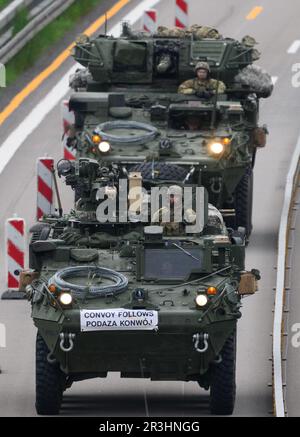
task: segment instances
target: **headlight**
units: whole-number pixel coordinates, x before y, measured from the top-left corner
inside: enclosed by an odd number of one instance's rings
[[[220,155],[224,152],[225,148],[225,146],[220,142],[214,142],[209,145],[209,151],[214,155]]]
[[[111,147],[110,143],[105,141],[104,141],[100,142],[100,143],[98,147],[100,152],[103,153],[108,153],[110,151]]]
[[[201,294],[197,295],[197,296],[195,300],[197,306],[199,307],[203,307],[207,305],[208,301],[208,299],[206,295],[204,294]]]
[[[62,305],[67,306],[68,306],[72,303],[73,299],[71,294],[67,292],[62,293],[59,297],[59,300]]]

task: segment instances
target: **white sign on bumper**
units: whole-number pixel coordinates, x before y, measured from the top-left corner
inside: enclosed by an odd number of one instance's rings
[[[81,310],[80,313],[81,332],[91,331],[114,330],[158,330],[158,312],[150,310],[108,309],[110,310]]]

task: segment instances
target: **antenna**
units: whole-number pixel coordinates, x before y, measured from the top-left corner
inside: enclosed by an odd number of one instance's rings
[[[107,23],[108,25],[107,11],[105,14],[105,36],[107,36]]]
[[[59,217],[62,217],[63,215],[63,211],[60,194],[59,191],[57,182],[56,173],[54,168],[53,166],[51,170],[53,177],[54,185],[57,198],[58,205]]]
[[[216,93],[215,95],[214,106],[212,114],[211,125],[210,127],[213,132],[215,129],[216,117],[217,111],[217,107],[219,92],[220,74],[220,70],[218,70],[217,85]]]

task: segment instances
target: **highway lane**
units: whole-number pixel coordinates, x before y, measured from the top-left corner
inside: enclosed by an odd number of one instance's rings
[[[298,136],[299,91],[291,87],[291,70],[293,63],[297,62],[297,54],[289,55],[286,51],[299,34],[296,18],[299,14],[300,8],[293,0],[286,1],[284,7],[269,0],[261,1],[263,12],[254,20],[246,20],[246,16],[257,3],[253,1],[241,2],[237,0],[213,0],[207,2],[191,1],[191,14],[193,21],[218,27],[223,34],[240,39],[246,34],[252,34],[260,43],[259,49],[264,53],[259,63],[273,75],[279,77],[273,97],[262,104],[261,121],[268,124],[270,131],[269,143],[266,149],[259,151],[255,172],[254,232],[247,252],[247,265],[261,269],[263,278],[260,285],[260,293],[245,301],[242,319],[239,324],[238,345],[238,392],[235,416],[266,416],[272,408],[271,390],[267,385],[271,380],[271,366],[268,359],[271,355],[271,340],[269,335],[272,329],[273,288],[275,284],[276,242],[285,178],[290,158]],[[76,383],[67,393],[62,414],[111,416],[124,414],[130,416],[159,415],[182,416],[207,414],[208,395],[192,383],[155,383],[139,380],[121,380],[113,373],[107,380]],[[34,416],[34,331],[29,315],[27,302],[0,302],[0,322],[5,323],[8,331],[7,349],[0,349],[0,364],[4,372],[0,377],[0,392],[5,394],[0,400],[0,416],[13,415]],[[24,143],[18,153],[0,177],[0,193],[3,200],[0,210],[1,236],[4,219],[16,212],[24,216],[29,226],[34,220],[35,200],[34,162],[37,157],[46,153],[56,158],[60,156],[60,133],[57,129],[60,124],[59,111],[56,107],[41,125]],[[158,7],[160,24],[172,25],[172,0],[162,0]],[[65,64],[33,97],[31,105],[38,101],[67,69]],[[26,110],[26,104],[4,127],[5,132],[24,117]],[[70,195],[64,190],[65,205],[70,203]],[[1,270],[0,283],[4,289],[4,278]],[[0,260],[2,266],[4,248],[1,249]]]
[[[298,187],[292,207],[295,208],[293,217],[291,221],[290,227],[294,229],[290,231],[289,246],[293,248],[290,254],[288,264],[291,268],[288,273],[289,277],[287,281],[287,287],[290,287],[286,292],[285,305],[285,309],[289,311],[286,315],[286,328],[287,336],[284,343],[285,347],[283,348],[286,353],[286,364],[284,372],[283,382],[286,382],[286,410],[289,417],[299,417],[300,413],[300,334],[300,293],[299,280],[300,246],[300,217],[299,213],[300,197],[300,191]]]

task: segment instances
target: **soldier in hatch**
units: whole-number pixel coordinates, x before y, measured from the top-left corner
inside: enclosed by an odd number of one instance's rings
[[[196,74],[196,78],[186,81],[179,86],[178,93],[182,94],[191,95],[195,95],[200,98],[210,99],[214,94],[215,96],[217,89],[219,94],[225,93],[226,88],[225,84],[221,81],[218,82],[217,80],[210,78],[210,68],[208,63],[204,62],[198,62],[195,69]]]

